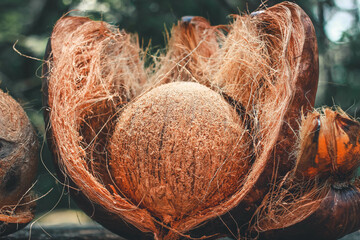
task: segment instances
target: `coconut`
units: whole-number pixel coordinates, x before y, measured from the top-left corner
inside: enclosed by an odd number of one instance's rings
[[[143,95],[136,101],[130,104],[121,114],[110,142],[109,151],[109,162],[111,175],[120,193],[134,204],[145,208],[164,223],[172,225],[178,221],[191,217],[193,212],[209,210],[231,197],[241,186],[244,177],[248,171],[251,155],[249,149],[250,138],[235,110],[217,93],[197,83],[185,82],[175,82],[160,86]]]
[[[7,94],[0,90],[0,158],[1,162],[0,166],[0,230],[0,236],[6,235],[23,227],[33,219],[34,215],[33,211],[35,204],[30,194],[31,188],[36,176],[38,161],[38,144],[35,132],[29,120],[21,106],[12,98]]]
[[[86,18],[64,17],[55,25],[45,58],[43,90],[44,94],[45,118],[49,128],[48,139],[54,155],[59,174],[70,187],[72,196],[91,217],[119,235],[132,239],[145,239],[212,238],[224,235],[240,238],[253,231],[285,236],[278,229],[295,226],[297,233],[303,228],[294,225],[310,220],[316,222],[320,218],[312,217],[334,202],[337,196],[317,180],[310,178],[307,183],[298,179],[297,169],[304,173],[308,166],[302,162],[307,130],[314,119],[308,116],[313,110],[318,78],[318,59],[315,32],[309,17],[296,4],[285,2],[256,14],[239,16],[234,15],[234,21],[226,27],[212,26],[202,17],[185,18],[172,29],[166,54],[153,57],[156,62],[145,69],[145,54],[139,47],[137,37],[103,22],[97,22]],[[265,216],[270,212],[278,220],[289,201],[294,195],[292,207],[306,212],[291,218],[285,217],[276,225]],[[351,225],[343,231],[334,230],[339,237],[357,228]]]

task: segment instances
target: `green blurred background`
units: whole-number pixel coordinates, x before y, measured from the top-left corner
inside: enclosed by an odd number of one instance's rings
[[[151,39],[152,50],[164,48],[165,42],[164,30],[168,29],[184,15],[202,16],[210,20],[213,25],[229,23],[229,14],[255,11],[261,4],[262,0],[253,0],[249,1],[241,0],[147,0],[0,0],[0,88],[8,92],[22,104],[36,128],[42,145],[42,162],[40,166],[38,181],[36,188],[37,195],[41,198],[38,203],[38,215],[53,208],[62,208],[77,207],[71,201],[64,186],[55,182],[55,177],[48,172],[53,170],[51,157],[44,139],[44,124],[42,116],[41,91],[41,68],[42,62],[21,56],[13,50],[14,43],[18,41],[16,48],[23,54],[42,59],[49,36],[56,21],[64,14],[74,9],[81,10],[72,14],[89,16],[94,19],[107,21],[133,33],[138,32],[142,45],[147,46]],[[359,115],[360,99],[360,26],[359,22],[360,10],[360,0],[301,0],[296,2],[308,13],[314,23],[318,38],[320,57],[320,80],[316,106],[331,105],[338,105],[355,118]],[[265,4],[271,6],[281,1],[270,1]]]

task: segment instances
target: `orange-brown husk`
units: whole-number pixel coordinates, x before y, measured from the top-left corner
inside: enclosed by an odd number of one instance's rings
[[[350,224],[345,224],[340,228],[336,227],[330,229],[335,239],[358,229],[359,222],[353,219],[353,214],[348,214],[349,210],[356,213],[360,206],[359,192],[352,180],[360,163],[358,159],[359,153],[359,131],[360,123],[346,115],[340,108],[335,111],[328,108],[323,108],[322,113],[316,110],[302,119],[298,142],[294,154],[297,158],[293,169],[280,181],[275,183],[271,190],[263,200],[262,204],[258,209],[258,216],[255,225],[256,231],[273,233],[280,232],[285,229],[286,234],[290,234],[290,228],[295,233],[300,232],[302,228],[314,228],[312,236],[333,236],[324,230],[330,225],[334,226],[344,218],[348,222],[354,221]],[[311,221],[318,228],[310,226]],[[324,221],[328,217],[333,221]]]
[[[255,160],[247,178],[241,190],[233,196],[232,200],[227,203],[231,214],[244,214],[247,210],[250,217],[256,209],[256,204],[260,204],[269,189],[269,182],[278,182],[294,165],[294,160],[291,153],[294,149],[302,111],[306,114],[313,106],[317,87],[318,71],[317,45],[314,29],[308,16],[296,4],[285,2],[268,9],[251,18],[247,16],[238,16],[230,27],[229,33],[225,39],[221,49],[216,53],[225,61],[218,61],[218,65],[212,66],[215,71],[215,80],[227,95],[242,105],[245,113],[250,120],[251,134],[253,138]],[[235,206],[241,206],[244,210],[239,209]]]
[[[168,37],[167,51],[165,55],[161,55],[155,58],[154,74],[149,78],[149,86],[154,87],[162,84],[179,81],[186,81],[197,82],[209,87],[213,86],[212,79],[209,70],[209,65],[218,60],[213,58],[213,55],[220,49],[219,42],[224,36],[221,27],[213,26],[205,19],[201,17],[193,17],[188,21],[179,21],[177,25],[172,28],[171,33],[171,38]]]
[[[130,203],[112,191],[110,186],[112,183],[107,174],[106,161],[106,138],[110,133],[119,108],[140,92],[141,86],[145,81],[146,77],[142,67],[142,61],[139,55],[141,52],[138,46],[136,37],[117,30],[113,27],[103,22],[95,22],[88,19],[72,17],[65,17],[58,22],[54,29],[51,39],[52,55],[48,63],[50,67],[48,87],[48,103],[51,108],[50,118],[53,142],[56,147],[56,151],[61,169],[92,202],[102,206],[110,212],[115,213],[144,232],[157,232],[150,215],[145,211]]]

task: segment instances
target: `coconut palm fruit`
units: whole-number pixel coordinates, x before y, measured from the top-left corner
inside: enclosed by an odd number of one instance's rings
[[[149,239],[216,238],[220,236],[280,239],[289,237],[339,237],[358,229],[360,224],[353,209],[359,209],[358,186],[350,181],[358,164],[357,130],[358,123],[342,113],[326,110],[323,114],[313,110],[318,80],[318,58],[316,37],[312,23],[303,10],[294,3],[285,2],[256,13],[242,16],[234,15],[232,23],[226,26],[212,26],[202,17],[185,17],[172,29],[165,55],[152,56],[153,64],[145,64],[149,54],[141,50],[136,37],[105,23],[81,17],[63,17],[55,24],[45,57],[43,88],[46,121],[49,127],[48,138],[60,176],[69,185],[72,196],[83,210],[108,229],[128,239]],[[339,224],[345,215],[348,220],[345,225]],[[339,149],[330,153],[323,149]],[[334,206],[334,212],[329,210],[328,206]],[[350,177],[337,177],[346,174]]]

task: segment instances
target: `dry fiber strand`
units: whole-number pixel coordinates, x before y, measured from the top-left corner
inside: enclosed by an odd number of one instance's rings
[[[124,237],[131,239],[144,239],[213,238],[221,235],[257,237],[259,231],[264,238],[281,238],[290,232],[298,232],[305,228],[302,224],[309,219],[326,227],[337,222],[340,215],[333,221],[318,221],[321,212],[338,197],[338,192],[332,192],[333,186],[340,186],[345,180],[334,176],[352,173],[358,164],[355,157],[350,161],[351,167],[346,167],[348,155],[357,156],[357,147],[342,150],[321,158],[317,167],[319,174],[307,174],[312,166],[304,154],[310,147],[316,156],[319,148],[308,143],[308,130],[316,128],[318,116],[322,125],[343,128],[333,135],[323,127],[320,136],[342,136],[341,141],[332,141],[330,147],[352,141],[357,122],[344,115],[327,110],[324,115],[312,112],[317,88],[318,72],[317,46],[314,29],[308,16],[296,4],[285,2],[255,14],[235,17],[229,26],[212,26],[202,17],[185,18],[172,28],[166,54],[153,57],[155,64],[145,69],[145,53],[140,48],[136,37],[107,24],[80,17],[63,17],[55,26],[47,49],[43,90],[46,109],[45,118],[49,126],[48,139],[55,157],[59,173],[71,187],[72,194],[84,211],[106,227]],[[351,184],[352,199],[344,198],[344,209],[350,210],[359,194],[356,186]],[[331,233],[341,236],[359,228],[357,224],[336,230]],[[340,166],[334,169],[323,163],[329,159]],[[332,159],[340,152],[344,152],[341,162]],[[323,228],[312,233],[323,236]],[[284,210],[289,202],[291,206],[290,213]],[[274,216],[269,220],[266,215]]]
[[[0,236],[6,235],[23,227],[32,220],[34,216],[33,209],[35,205],[29,192],[35,179],[37,170],[38,160],[38,142],[34,130],[21,106],[7,94],[0,90],[0,181]]]

